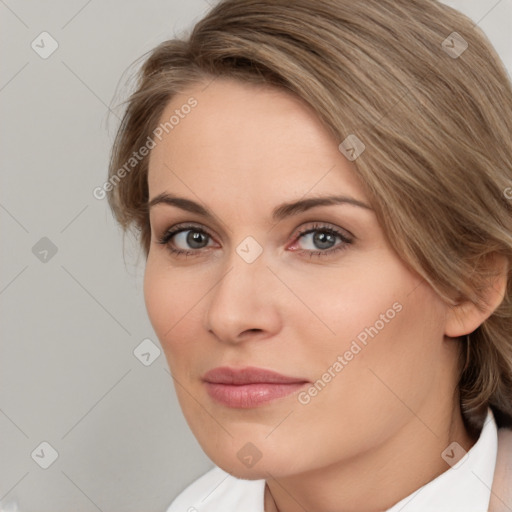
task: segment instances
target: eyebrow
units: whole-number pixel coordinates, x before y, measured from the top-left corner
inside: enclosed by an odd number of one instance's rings
[[[280,221],[287,217],[293,216],[318,206],[342,205],[346,204],[358,207],[372,211],[371,207],[363,202],[348,196],[328,196],[304,199],[299,200],[294,202],[284,203],[276,207],[272,212],[272,219],[275,221]],[[148,210],[158,204],[164,204],[174,206],[186,211],[197,214],[212,220],[216,217],[209,210],[200,204],[194,201],[167,193],[161,193],[150,200],[147,204]]]

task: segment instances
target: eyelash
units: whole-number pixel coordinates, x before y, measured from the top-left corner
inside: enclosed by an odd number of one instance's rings
[[[309,254],[311,258],[331,255],[338,252],[346,249],[348,245],[352,244],[353,240],[349,238],[343,233],[335,228],[324,224],[314,224],[314,225],[298,232],[295,238],[296,241],[308,234],[317,232],[321,232],[336,236],[341,239],[342,242],[330,249],[314,251],[301,249],[296,252]],[[173,236],[185,231],[193,231],[205,235],[210,238],[214,238],[205,230],[195,225],[178,225],[166,231],[162,236],[158,238],[157,243],[165,246],[173,255],[186,257],[199,255],[201,249],[191,250],[183,250],[174,248],[170,243]]]

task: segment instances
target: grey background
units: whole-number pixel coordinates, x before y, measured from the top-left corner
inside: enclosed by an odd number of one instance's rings
[[[127,237],[124,255],[122,237],[111,216],[106,201],[93,198],[92,189],[105,183],[109,151],[121,111],[112,107],[128,96],[126,70],[136,59],[163,40],[179,35],[210,9],[206,0],[150,0],[143,2],[64,0],[45,2],[33,0],[0,0],[1,69],[0,74],[1,161],[0,204],[1,247],[0,302],[0,511],[34,512],[89,511],[93,512],[164,511],[176,495],[195,478],[213,466],[191,434],[180,411],[163,353],[147,367],[134,355],[133,351],[146,337],[159,344],[148,320],[142,294],[143,258],[137,259],[137,249]],[[512,71],[512,0],[455,0],[446,2],[468,14],[486,32]],[[45,60],[30,45],[45,30],[60,46]],[[58,459],[46,470],[37,464],[50,456],[48,449],[37,448],[45,440],[58,452]]]

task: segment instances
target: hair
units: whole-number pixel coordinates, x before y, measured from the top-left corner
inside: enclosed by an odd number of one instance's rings
[[[463,14],[435,0],[294,0],[222,0],[183,38],[165,41],[150,52],[139,71],[135,91],[130,97],[112,148],[109,175],[112,185],[107,195],[112,212],[125,233],[133,228],[147,259],[151,240],[147,180],[149,156],[140,159],[120,180],[122,166],[150,139],[168,102],[178,93],[195,84],[208,82],[219,77],[283,88],[308,103],[340,144],[350,135],[358,137],[367,149],[353,162],[387,238],[399,257],[451,305],[467,300],[484,309],[484,293],[492,276],[492,255],[503,255],[508,262],[507,287],[504,299],[489,318],[465,339],[461,338],[459,396],[465,426],[473,435],[481,430],[487,406],[491,406],[499,426],[512,426],[512,347],[511,332],[512,202],[507,191],[512,183],[512,86],[503,64],[483,32]]]

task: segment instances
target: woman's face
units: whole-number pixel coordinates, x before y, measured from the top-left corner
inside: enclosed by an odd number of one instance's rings
[[[453,397],[440,392],[452,378],[453,352],[443,338],[447,307],[421,278],[408,269],[389,246],[357,176],[357,170],[338,149],[338,144],[308,107],[284,91],[217,78],[213,83],[192,86],[168,105],[161,119],[163,123],[176,116],[151,153],[148,181],[150,201],[167,194],[168,201],[155,201],[150,210],[151,244],[145,274],[145,298],[150,320],[165,352],[186,421],[208,456],[220,467],[243,478],[265,478],[268,472],[276,477],[327,466],[374,449],[402,431],[428,424],[443,400],[451,404]],[[269,370],[291,378],[279,383],[265,374],[237,372],[248,367]],[[221,372],[205,381],[205,374],[218,367],[234,369],[235,378]],[[310,201],[334,196],[342,199],[321,205]],[[158,242],[171,230],[182,230],[167,238],[167,245]]]

